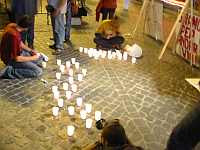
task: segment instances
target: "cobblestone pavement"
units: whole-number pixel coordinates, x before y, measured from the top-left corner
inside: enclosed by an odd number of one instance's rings
[[[94,47],[92,40],[95,29],[98,24],[95,21],[95,6],[97,1],[87,1],[88,8],[94,11],[87,17],[83,18],[84,24],[82,27],[76,27],[72,29],[72,41],[75,48],[66,50],[62,55],[56,56],[52,55],[48,45],[52,43],[49,39],[51,36],[51,27],[46,25],[46,15],[42,14],[38,15],[36,21],[36,37],[35,44],[36,48],[49,56],[49,62],[42,78],[48,81],[48,85],[44,85],[39,79],[9,80],[0,80],[0,150],[62,150],[79,149],[84,146],[97,140],[100,132],[93,127],[89,133],[84,126],[84,122],[80,120],[79,115],[76,113],[75,119],[69,118],[65,110],[61,110],[61,117],[56,120],[52,120],[52,107],[57,105],[53,100],[51,92],[51,86],[59,83],[55,80],[56,64],[55,62],[56,58],[61,58],[63,62],[70,59],[71,57],[75,57],[81,63],[81,67],[87,68],[88,74],[79,85],[79,91],[74,96],[83,96],[85,101],[93,104],[93,114],[95,109],[102,111],[103,118],[109,119],[112,118],[119,118],[124,126],[130,139],[134,144],[142,146],[147,150],[164,150],[167,140],[172,129],[183,117],[188,112],[195,106],[198,100],[199,93],[185,81],[186,77],[199,77],[199,70],[192,68],[177,56],[172,54],[169,49],[166,53],[162,61],[158,61],[157,58],[162,45],[139,32],[136,36],[134,40],[127,40],[126,43],[136,43],[143,47],[143,58],[137,60],[137,64],[131,64],[130,61],[123,61],[103,59],[98,60],[90,59],[84,54],[78,52],[77,47],[81,46],[88,47]],[[129,11],[124,11],[122,7],[122,1],[119,1],[119,7],[117,12],[122,22],[122,29],[123,33],[127,33],[131,31],[139,13],[140,5],[135,3],[131,3]],[[74,137],[75,141],[70,141],[66,134],[66,126],[70,124],[75,125],[76,129]],[[75,104],[73,100],[65,103],[66,105]],[[63,77],[61,82],[67,80]],[[4,68],[1,63],[0,68]]]

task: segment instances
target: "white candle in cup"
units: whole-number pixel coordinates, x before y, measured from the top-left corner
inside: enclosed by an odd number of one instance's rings
[[[97,121],[101,119],[101,112],[99,111],[95,111],[95,120]]]
[[[71,65],[71,62],[70,61],[66,61],[66,68],[69,69]]]
[[[80,113],[80,118],[82,119],[86,119],[87,113],[85,110],[81,110]]]
[[[64,73],[65,71],[65,66],[64,65],[60,65],[60,69],[61,73]]]
[[[73,64],[75,64],[76,60],[76,58],[71,58],[72,65]]]
[[[83,52],[83,47],[79,47],[79,51],[82,52]]]
[[[123,54],[123,60],[127,60],[128,56],[128,54],[129,53],[125,52]]]
[[[47,64],[47,63],[43,61],[42,64],[42,68],[46,68]]]
[[[59,107],[53,107],[52,110],[54,116],[58,116],[59,114]]]
[[[76,100],[77,106],[80,107],[82,106],[83,101],[82,97],[78,97]]]
[[[93,126],[92,125],[93,120],[89,118],[87,119],[86,120],[86,128],[89,129]]]
[[[60,95],[60,92],[59,91],[55,91],[54,93],[53,91],[54,97],[54,99],[59,99]]]
[[[63,88],[65,91],[68,90],[69,86],[68,83],[64,82],[63,84]]]
[[[68,72],[69,76],[73,76],[73,69],[72,68],[68,70]]]
[[[61,64],[61,59],[57,59],[57,65],[60,66]]]
[[[68,100],[71,99],[72,95],[72,91],[66,91],[66,97]]]
[[[89,103],[85,104],[85,109],[87,113],[90,113],[92,110],[92,104],[87,104]]]
[[[82,81],[83,79],[83,74],[78,74],[78,81]]]
[[[132,64],[135,64],[136,62],[136,58],[134,57],[133,56],[131,62],[132,60]]]
[[[67,135],[69,136],[73,136],[75,129],[76,128],[72,125],[68,125],[70,126],[67,126]]]
[[[76,70],[79,70],[80,66],[80,63],[79,62],[75,62],[75,66]]]
[[[73,106],[68,106],[68,112],[70,116],[73,116],[75,113],[75,107]]]
[[[72,84],[71,86],[71,90],[74,92],[77,92],[78,86],[76,84]]]
[[[74,78],[73,77],[69,77],[68,80],[70,84],[73,84],[74,82]]]
[[[64,105],[64,100],[60,98],[58,100],[58,105],[59,107],[63,107]]]
[[[88,52],[88,48],[84,48],[84,53],[87,54]]]
[[[54,86],[56,85],[52,86],[52,91],[53,93],[57,91],[58,91],[58,86]]]
[[[60,80],[61,78],[61,74],[62,73],[58,72],[56,74],[56,79]]]
[[[87,69],[82,69],[82,72],[83,76],[86,76],[87,72]]]

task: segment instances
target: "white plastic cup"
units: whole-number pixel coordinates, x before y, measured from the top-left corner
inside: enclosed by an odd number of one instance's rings
[[[58,116],[59,114],[59,107],[53,107],[52,110],[53,116]]]
[[[86,128],[89,129],[93,126],[92,125],[93,120],[89,118],[87,119],[86,120]]]
[[[66,92],[69,88],[69,87],[68,83],[64,82],[63,84],[63,88]]]
[[[60,98],[58,100],[58,106],[62,108],[64,105],[64,100]]]
[[[81,110],[80,113],[80,118],[84,120],[85,118],[86,120],[87,112],[85,110]]]
[[[75,107],[73,106],[69,106],[68,108],[68,112],[70,116],[73,116],[75,113]]]
[[[85,105],[85,109],[87,113],[91,113],[92,109],[92,104],[86,103]]]
[[[101,119],[101,112],[99,111],[95,111],[95,120],[97,121]]]
[[[66,91],[66,97],[68,100],[71,99],[72,95],[72,91]]]
[[[82,97],[78,97],[76,100],[76,103],[78,107],[81,107],[83,102],[83,98]]]
[[[76,60],[76,58],[71,58],[72,65],[73,64],[75,64]]]
[[[61,59],[57,59],[57,65],[60,66],[61,64]]]
[[[76,128],[72,125],[68,125],[70,126],[67,126],[67,135],[69,136],[73,136],[75,129]]]

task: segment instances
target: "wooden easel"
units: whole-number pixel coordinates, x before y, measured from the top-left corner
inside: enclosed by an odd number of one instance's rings
[[[163,58],[162,57],[168,45],[170,40],[171,40],[173,34],[178,24],[179,20],[180,20],[182,15],[187,8],[190,0],[186,0],[185,4],[180,13],[176,20],[176,22],[175,22],[171,31],[168,37],[162,50],[161,51],[161,52],[158,58],[159,60]]]

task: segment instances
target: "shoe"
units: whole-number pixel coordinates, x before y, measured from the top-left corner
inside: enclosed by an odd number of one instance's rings
[[[55,50],[56,49],[56,45],[54,43],[53,45],[49,45],[49,49],[50,48]]]
[[[62,49],[56,49],[55,52],[52,52],[52,55],[58,55],[62,53]]]

